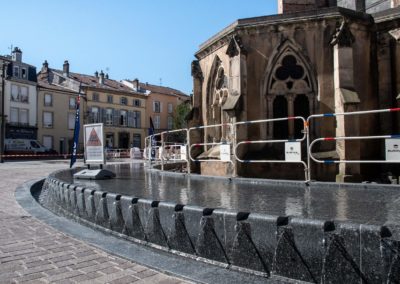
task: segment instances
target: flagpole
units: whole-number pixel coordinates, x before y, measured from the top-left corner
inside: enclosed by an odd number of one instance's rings
[[[71,169],[73,165],[76,161],[77,153],[77,149],[79,141],[80,123],[80,109],[81,89],[81,84],[80,82],[78,96],[77,100],[76,107],[75,124],[74,129],[73,146],[71,156],[70,167]]]

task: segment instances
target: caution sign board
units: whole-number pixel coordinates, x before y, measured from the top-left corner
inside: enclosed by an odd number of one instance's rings
[[[87,124],[83,126],[84,130],[84,138],[85,160],[85,164],[91,164],[95,163],[100,164],[105,164],[104,145],[104,137],[103,126],[102,122],[97,124]]]
[[[385,142],[386,156],[386,160],[389,161],[400,161],[400,139],[386,139]]]
[[[285,161],[291,161],[300,162],[301,160],[301,142],[285,142]]]

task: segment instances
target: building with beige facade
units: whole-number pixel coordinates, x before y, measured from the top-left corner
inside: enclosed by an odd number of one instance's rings
[[[126,80],[122,81],[134,90],[144,90],[148,98],[146,102],[146,120],[145,124],[148,129],[150,126],[150,118],[152,119],[155,131],[157,133],[164,131],[171,130],[174,128],[174,118],[176,106],[187,101],[191,98],[184,93],[178,90],[169,87],[153,85],[153,84],[139,82],[139,79],[132,80],[134,81]]]
[[[49,68],[49,64],[44,62],[41,70],[38,75],[38,140],[49,149],[56,151],[60,154],[67,154],[72,152],[73,139],[74,133],[76,109],[79,92],[79,83]],[[83,145],[83,137],[81,134],[78,145],[78,149],[82,153]],[[80,117],[83,117],[83,111],[80,107]],[[82,122],[81,127],[80,131],[82,131]]]
[[[78,93],[82,96],[80,108],[81,114],[81,125],[93,123],[103,123],[106,147],[127,149],[131,147],[143,148],[146,129],[144,125],[147,96],[145,92],[135,91],[118,81],[110,79],[107,74],[97,72],[93,75],[89,75],[70,72],[69,62],[65,60],[62,70],[50,69],[46,61],[38,76],[40,80],[40,96],[39,101],[44,101],[39,114],[42,120],[40,124],[41,128],[42,139],[50,136],[49,132],[53,133],[53,141],[57,141],[52,148],[62,153],[71,151],[74,125],[75,104]],[[50,85],[54,93],[53,106],[44,106],[46,100],[52,100],[49,93]],[[60,146],[65,136],[68,142],[65,148]],[[64,96],[58,95],[61,91]]]
[[[108,76],[102,72],[95,72],[94,76],[75,74],[73,76],[82,83],[82,89],[86,96],[85,109],[84,111],[85,115],[84,119],[85,123],[103,123],[105,136],[106,146],[110,148],[117,148],[126,149],[132,147],[144,148],[144,139],[147,132],[145,124],[147,93],[143,90],[133,90],[121,82],[109,79]]]

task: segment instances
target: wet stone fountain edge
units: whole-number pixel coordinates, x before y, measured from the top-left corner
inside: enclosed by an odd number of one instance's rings
[[[400,277],[400,243],[392,238],[390,230],[383,226],[365,225],[299,218],[208,208],[138,198],[86,188],[63,182],[51,175],[44,182],[41,193],[38,199],[43,206],[56,213],[76,220],[82,223],[111,233],[128,240],[148,245],[167,251],[228,268],[267,277],[275,275],[313,283],[350,283],[362,281],[366,283],[396,283]]]

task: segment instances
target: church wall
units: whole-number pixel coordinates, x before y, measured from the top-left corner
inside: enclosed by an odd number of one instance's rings
[[[316,103],[310,113],[335,113],[335,96],[333,47],[332,43],[333,37],[344,18],[348,23],[348,27],[354,39],[351,43],[352,53],[352,63],[343,71],[352,72],[354,79],[351,89],[356,92],[360,100],[359,104],[354,104],[353,110],[370,110],[379,108],[378,97],[377,57],[375,34],[375,29],[368,17],[355,17],[338,14],[334,16],[304,21],[300,18],[296,18],[290,21],[279,21],[268,24],[242,27],[236,27],[198,53],[199,62],[204,78],[202,88],[202,115],[205,125],[209,124],[207,120],[207,114],[210,110],[209,102],[207,102],[208,84],[214,60],[218,55],[227,75],[229,72],[229,57],[226,53],[229,41],[234,35],[239,36],[246,52],[245,58],[246,80],[246,91],[244,95],[243,112],[237,117],[238,121],[264,119],[268,117],[266,98],[267,94],[266,81],[272,71],[273,63],[279,46],[288,40],[310,68],[309,73],[315,79],[314,90]],[[323,118],[312,121],[310,134],[314,137],[330,137],[336,134],[336,126],[335,119],[329,118]],[[354,132],[362,136],[380,134],[375,131],[380,129],[378,115],[359,116],[359,124],[354,124]],[[366,160],[370,157],[379,158],[382,154],[376,142],[361,143],[360,150],[361,158]],[[266,137],[266,126],[253,125],[248,128],[247,136],[248,140],[254,140]],[[318,172],[320,180],[330,180],[334,179],[336,168],[332,166]],[[334,144],[324,144],[318,150],[322,152],[335,150]],[[400,89],[400,76],[397,71],[394,78],[397,93]],[[400,56],[394,60],[396,69],[400,68]],[[400,48],[398,44],[394,48],[396,56],[400,54]],[[368,171],[368,167],[362,167]]]

